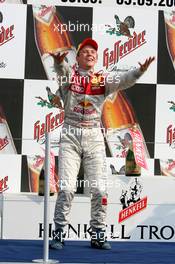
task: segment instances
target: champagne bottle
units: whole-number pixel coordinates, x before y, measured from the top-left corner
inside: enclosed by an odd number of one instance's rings
[[[44,196],[44,186],[45,176],[45,172],[44,168],[42,168],[39,176],[39,180],[38,195],[40,196]],[[50,192],[50,196],[53,196],[54,194],[54,192],[51,192],[51,189]]]
[[[133,148],[133,142],[131,141],[126,157],[125,162],[125,175],[128,176],[135,176],[133,177],[141,176],[141,168],[136,162],[134,153]]]

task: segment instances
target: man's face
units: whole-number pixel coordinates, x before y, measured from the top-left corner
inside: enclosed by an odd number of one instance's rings
[[[97,52],[92,46],[88,45],[84,46],[79,52],[79,55],[77,55],[77,58],[76,58],[80,68],[87,70],[93,69],[97,61],[98,55],[97,57]]]

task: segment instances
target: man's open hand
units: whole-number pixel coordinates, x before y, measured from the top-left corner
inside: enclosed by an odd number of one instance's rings
[[[56,54],[50,53],[49,53],[54,59],[58,64],[62,63],[64,59],[68,53],[69,52],[65,52],[61,55],[60,56],[60,52]]]
[[[146,59],[144,63],[142,64],[139,62],[138,62],[140,66],[140,70],[143,72],[145,72],[149,66],[155,59],[155,57],[148,57],[150,58]]]

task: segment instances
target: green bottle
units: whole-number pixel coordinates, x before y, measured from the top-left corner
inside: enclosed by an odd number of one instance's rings
[[[133,142],[131,142],[131,145],[130,143],[126,158],[125,163],[125,175],[128,176],[135,176],[133,177],[141,176],[141,168],[136,162],[133,149]]]
[[[40,196],[44,196],[44,187],[45,173],[44,168],[42,168],[40,174],[39,178],[39,182],[38,195]],[[50,196],[53,196],[54,194],[55,193],[50,191]]]

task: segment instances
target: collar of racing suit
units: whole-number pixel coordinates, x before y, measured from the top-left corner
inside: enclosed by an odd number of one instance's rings
[[[92,76],[94,74],[94,70],[93,69],[87,70],[83,69],[79,67],[78,66],[75,70],[75,72],[76,72],[81,75],[84,76],[88,76],[86,75]]]

